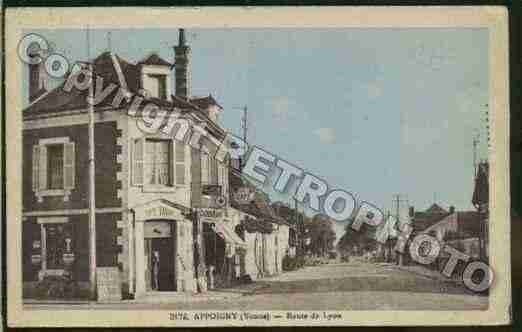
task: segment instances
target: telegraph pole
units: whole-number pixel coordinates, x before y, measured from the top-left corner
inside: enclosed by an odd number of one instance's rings
[[[89,96],[90,100],[89,104],[88,113],[89,123],[88,121],[89,155],[89,270],[90,292],[91,299],[96,299],[96,226],[95,203],[95,159],[94,120],[94,108],[93,104],[94,98],[94,67],[92,63],[88,63],[91,74],[91,83],[89,89]],[[87,47],[88,61],[90,61],[90,35],[89,26],[87,26]]]
[[[248,135],[247,137],[248,129],[248,109],[247,105],[242,106],[244,107],[234,107],[233,109],[243,110],[243,114],[241,118],[241,124],[242,138],[245,143],[249,142],[248,141]],[[240,169],[242,169],[243,163],[241,159],[239,160],[240,166],[239,164]]]
[[[399,194],[395,194],[397,195],[393,195],[396,209],[396,219],[400,226],[400,204],[401,202],[405,202],[409,201],[405,199],[401,199],[401,195]],[[403,258],[403,254],[399,253],[398,254],[398,265],[402,266],[404,263]]]
[[[474,174],[474,178],[477,174],[478,167],[477,164],[477,152],[479,141],[479,134],[477,133],[473,138],[472,145],[473,143],[473,160]]]
[[[248,109],[246,104],[243,108],[242,125],[243,136],[243,140],[246,144],[247,140],[247,135],[248,125],[247,123]]]

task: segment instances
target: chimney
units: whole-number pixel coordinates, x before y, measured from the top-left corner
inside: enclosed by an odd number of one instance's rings
[[[178,45],[174,47],[175,55],[175,94],[176,96],[186,100],[190,97],[190,55],[191,51],[190,47],[186,44],[185,33],[185,29],[179,29],[179,34]]]
[[[450,206],[449,209],[449,211],[452,215],[455,211],[455,207],[454,206]]]
[[[29,64],[29,75],[28,80],[29,84],[28,89],[29,102],[31,103],[47,91],[47,85],[45,68],[43,60],[38,63],[34,63]],[[38,53],[37,51],[29,54],[30,57],[34,58],[40,55]]]

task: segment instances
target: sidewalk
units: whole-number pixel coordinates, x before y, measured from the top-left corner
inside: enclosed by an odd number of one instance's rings
[[[263,281],[240,285],[235,287],[210,290],[205,293],[162,292],[149,292],[142,296],[136,299],[130,299],[118,301],[104,301],[102,302],[78,299],[52,299],[48,300],[34,299],[23,299],[23,305],[93,305],[120,304],[143,304],[182,303],[187,303],[213,301],[218,301],[237,298],[248,295],[252,295],[258,290],[268,287]]]

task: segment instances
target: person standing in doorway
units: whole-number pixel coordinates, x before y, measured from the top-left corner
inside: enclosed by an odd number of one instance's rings
[[[153,252],[152,261],[152,266],[153,284],[152,286],[153,290],[159,290],[159,268],[160,258],[158,250]]]

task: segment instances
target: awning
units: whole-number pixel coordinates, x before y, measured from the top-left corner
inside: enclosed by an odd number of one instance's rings
[[[246,242],[239,237],[231,227],[226,224],[220,223],[215,223],[213,227],[213,230],[228,243],[241,247],[246,248],[247,246]]]

